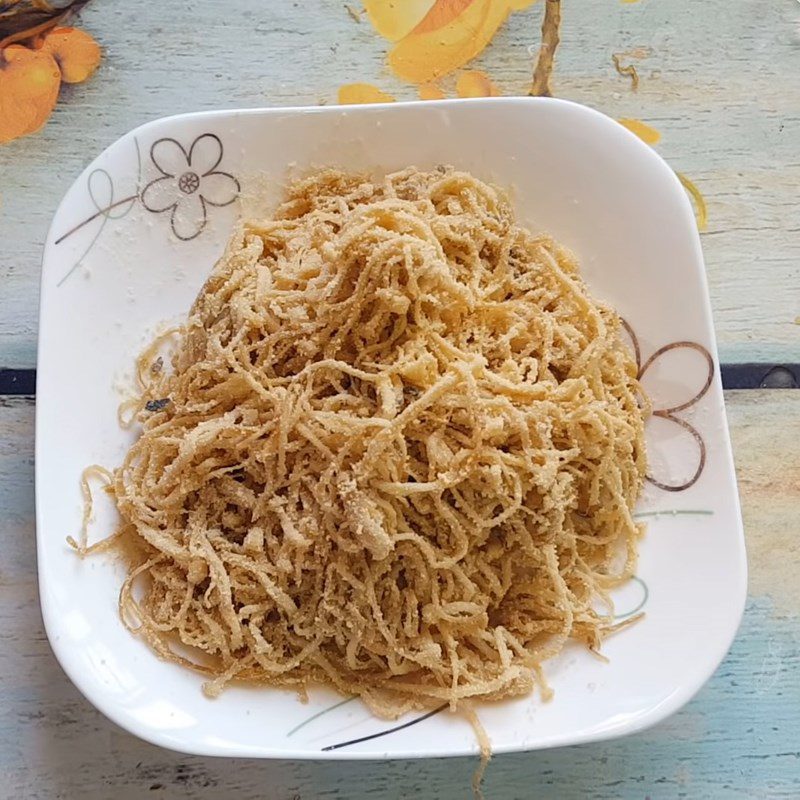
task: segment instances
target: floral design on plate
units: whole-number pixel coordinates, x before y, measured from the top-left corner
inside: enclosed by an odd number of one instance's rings
[[[677,414],[692,409],[710,388],[714,374],[714,361],[708,350],[701,344],[690,341],[676,341],[660,347],[643,363],[638,338],[629,324],[623,320],[623,324],[632,342],[638,370],[638,377],[653,404],[652,416],[648,422],[648,451],[652,455],[647,480],[662,490],[673,492],[683,491],[694,485],[700,477],[706,464],[706,445],[701,433],[684,417]],[[684,475],[673,474],[682,466],[675,461],[684,462],[690,466]],[[679,449],[682,458],[670,458],[675,447]],[[697,459],[683,458],[683,454],[695,451]]]
[[[161,174],[145,186],[141,194],[142,203],[147,210],[156,213],[170,212],[170,225],[176,237],[187,242],[200,234],[207,224],[209,206],[221,207],[233,203],[240,191],[239,181],[230,173],[217,169],[223,158],[223,148],[221,140],[215,134],[205,133],[195,139],[188,151],[174,138],[162,138],[155,141],[150,148],[150,158]]]
[[[102,233],[108,221],[123,218],[139,201],[151,213],[170,213],[170,223],[175,236],[185,242],[195,238],[206,228],[209,206],[227,206],[235,201],[240,192],[240,182],[231,174],[219,169],[224,153],[222,142],[216,134],[204,133],[194,139],[188,151],[175,139],[167,137],[156,140],[150,148],[150,157],[159,175],[140,189],[142,181],[142,162],[139,141],[134,136],[137,168],[135,188],[119,200],[114,177],[104,168],[95,168],[87,178],[87,192],[95,211],[55,239],[54,244],[58,245],[93,223],[97,223],[96,230],[81,254],[58,281],[59,287],[75,273]]]

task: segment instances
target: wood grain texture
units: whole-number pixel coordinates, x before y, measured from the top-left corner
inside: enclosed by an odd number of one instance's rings
[[[800,605],[796,590],[800,466],[796,445],[800,437],[800,392],[772,390],[727,393],[726,397],[737,462],[751,563],[751,595],[741,629],[732,650],[709,684],[678,714],[643,734],[619,741],[495,758],[487,771],[485,791],[488,800],[556,800],[703,798],[797,798],[800,794],[800,627]],[[0,593],[0,798],[80,798],[91,800],[177,797],[216,800],[221,796],[274,800],[395,800],[402,798],[467,799],[474,761],[466,759],[356,763],[233,760],[184,756],[147,745],[116,728],[89,705],[66,679],[52,655],[41,625],[36,587],[33,506],[33,404],[29,398],[0,400]]]
[[[800,218],[800,7],[795,0],[704,0],[645,1],[630,6],[611,0],[585,0],[566,8],[553,86],[555,94],[595,106],[613,116],[645,119],[664,134],[658,149],[674,168],[693,178],[709,202],[709,228],[703,239],[722,361],[797,361],[800,344]],[[0,367],[34,366],[40,252],[50,219],[67,186],[95,155],[129,129],[158,116],[202,109],[335,102],[337,86],[350,81],[371,81],[400,99],[415,99],[416,89],[393,78],[384,63],[387,46],[365,19],[357,23],[339,0],[326,0],[314,5],[286,0],[241,0],[223,14],[216,0],[197,0],[178,11],[169,3],[134,4],[123,0],[104,0],[88,5],[80,21],[105,47],[105,61],[87,84],[66,87],[49,124],[38,134],[0,148]],[[542,3],[514,16],[473,66],[487,71],[506,94],[525,94],[530,86],[532,55],[538,47]],[[641,78],[638,93],[613,68],[611,54],[634,50],[642,58],[634,60]]]
[[[757,597],[771,598],[773,614],[784,618],[800,615],[800,598],[798,574],[800,567],[800,392],[788,390],[766,394],[763,390],[726,393],[742,508],[744,525],[747,536],[750,595]]]

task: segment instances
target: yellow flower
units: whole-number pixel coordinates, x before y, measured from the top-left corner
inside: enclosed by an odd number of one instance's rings
[[[39,130],[47,120],[56,102],[61,82],[61,74],[57,64],[49,52],[32,50],[21,45],[13,44],[0,51],[0,143],[6,143],[16,138]]]
[[[79,83],[84,81],[98,68],[102,55],[100,47],[91,35],[82,30],[68,27],[54,29],[46,34],[42,43],[42,48],[53,56],[60,68],[62,79],[65,83]]]
[[[435,83],[424,83],[419,86],[419,99],[424,100],[433,100],[444,99],[446,96],[443,90]]]
[[[456,87],[457,96],[461,98],[492,97],[499,96],[503,93],[495,86],[486,73],[479,71],[465,71],[460,74],[457,80]]]
[[[659,131],[640,120],[634,119],[621,118],[617,121],[637,136],[643,141],[651,146],[656,144],[661,140],[661,135]]]
[[[341,86],[338,91],[338,104],[365,104],[391,102],[395,101],[394,97],[381,91],[378,87],[367,83],[354,83]]]
[[[416,83],[428,83],[462,66],[482,52],[512,11],[524,9],[533,4],[536,0],[365,0],[364,4],[370,21],[380,34],[395,44],[388,56],[389,65],[400,78]]]

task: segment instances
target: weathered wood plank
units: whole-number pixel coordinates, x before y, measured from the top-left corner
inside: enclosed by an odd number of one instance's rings
[[[733,435],[751,563],[751,595],[742,628],[728,657],[704,690],[684,710],[647,733],[614,742],[495,758],[486,774],[486,796],[493,799],[530,798],[569,800],[624,798],[799,797],[800,793],[800,730],[796,709],[800,708],[800,607],[794,578],[800,561],[797,510],[800,505],[800,461],[795,444],[800,440],[800,392],[768,391],[729,392],[726,396]],[[0,399],[0,586],[0,768],[4,774],[0,797],[134,800],[144,795],[160,797],[218,798],[222,792],[236,797],[276,800],[394,800],[406,797],[435,797],[451,800],[467,797],[474,762],[467,759],[361,763],[274,762],[186,757],[135,740],[104,719],[72,687],[53,658],[41,626],[36,588],[33,507],[33,406],[30,398]]]
[[[557,94],[596,106],[616,117],[640,117],[655,125],[664,134],[658,149],[674,167],[694,178],[709,203],[709,229],[703,239],[723,361],[796,361],[800,348],[798,269],[800,262],[800,81],[800,6],[793,0],[729,2],[725,0],[676,0],[625,5],[612,0],[586,0],[567,10],[554,87]],[[87,6],[81,21],[104,45],[107,55],[100,71],[88,84],[66,87],[52,119],[41,133],[0,148],[0,367],[29,367],[34,365],[39,265],[47,227],[62,193],[89,160],[123,133],[146,120],[168,114],[211,108],[334,102],[338,85],[352,81],[373,81],[402,100],[416,97],[415,89],[396,80],[383,63],[387,45],[365,20],[357,24],[338,0],[316,4],[243,0],[223,16],[215,0],[195,0],[177,20],[171,3],[149,4],[147,8],[121,0],[105,0]],[[514,16],[475,66],[487,70],[506,94],[525,93],[531,77],[529,48],[538,44],[540,4]],[[642,80],[637,94],[612,68],[611,54],[639,48],[646,57],[636,61]]]

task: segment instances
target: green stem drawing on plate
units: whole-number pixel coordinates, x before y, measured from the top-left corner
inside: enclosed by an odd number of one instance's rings
[[[623,619],[634,615],[640,611],[645,605],[649,597],[649,590],[646,583],[642,579],[637,576],[632,576],[630,580],[640,586],[642,590],[642,595],[641,599],[633,609],[620,613],[615,613],[613,617],[616,620]]]
[[[715,511],[702,509],[676,509],[668,510],[658,510],[634,513],[633,515],[636,519],[648,517],[658,518],[664,516],[713,516]]]
[[[100,168],[93,170],[87,178],[87,188],[91,200],[97,210],[94,214],[74,227],[55,241],[56,245],[98,217],[102,217],[102,222],[85,249],[72,266],[57,283],[58,288],[77,270],[102,233],[109,219],[120,219],[124,217],[131,211],[139,197],[142,174],[142,165],[141,154],[138,139],[134,137],[137,161],[136,193],[121,200],[114,201],[114,180],[107,170]],[[107,181],[108,202],[104,204],[98,202],[93,183],[99,176],[103,176]],[[110,214],[112,210],[129,202],[129,206],[120,213]]]
[[[310,716],[293,728],[286,734],[287,738],[291,736],[305,726],[316,719],[349,703],[355,700],[355,697],[349,697],[334,704]]]

